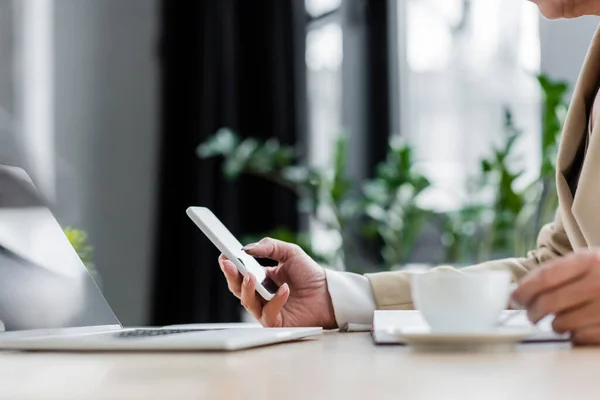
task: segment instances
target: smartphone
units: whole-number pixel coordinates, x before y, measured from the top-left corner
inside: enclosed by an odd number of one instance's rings
[[[258,263],[256,259],[248,254],[243,250],[243,246],[210,209],[203,207],[194,206],[187,208],[186,212],[188,216],[217,248],[223,254],[235,265],[240,273],[244,276],[249,272],[256,278],[256,290],[266,301],[270,301],[279,288],[277,284],[267,275],[264,267]]]

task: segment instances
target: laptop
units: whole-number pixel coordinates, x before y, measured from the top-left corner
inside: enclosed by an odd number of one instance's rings
[[[21,168],[0,166],[0,322],[0,349],[25,350],[236,350],[302,339],[322,333],[322,328],[315,327],[297,328],[264,328],[257,324],[196,324],[165,327],[123,327],[93,278],[71,245],[50,209],[45,205],[27,173]]]

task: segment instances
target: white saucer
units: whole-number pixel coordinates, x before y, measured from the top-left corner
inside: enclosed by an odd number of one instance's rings
[[[513,327],[509,326],[499,327],[489,331],[469,333],[442,333],[432,332],[428,327],[418,326],[412,327],[404,327],[400,329],[391,329],[387,332],[408,345],[422,349],[437,349],[470,350],[493,349],[512,347],[532,335],[534,331],[532,327]]]

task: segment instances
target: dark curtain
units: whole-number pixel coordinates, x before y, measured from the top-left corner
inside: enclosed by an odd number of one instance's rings
[[[388,152],[388,147],[391,130],[391,91],[389,42],[389,15],[388,0],[347,0],[346,6],[354,7],[364,23],[363,33],[364,39],[365,67],[359,79],[364,80],[365,90],[365,95],[360,104],[365,116],[365,131],[366,139],[364,140],[365,174],[370,178],[374,176],[378,164],[385,160]],[[381,253],[383,241],[378,238],[367,240],[359,239],[370,259],[377,261],[376,265],[367,266],[367,272],[373,269],[379,269],[378,264],[383,261]]]
[[[390,99],[390,77],[389,43],[388,2],[381,0],[370,0],[365,3],[365,38],[367,59],[365,75],[367,92],[366,100],[364,104],[367,111],[367,131],[369,136],[367,142],[367,168],[371,177],[376,165],[385,159],[391,130]]]
[[[303,137],[302,102],[304,98],[301,74],[304,66],[302,13],[303,0],[248,0],[188,1],[162,0],[160,57],[161,99],[161,135],[158,201],[152,324],[157,325],[196,322],[226,322],[239,320],[239,301],[229,293],[217,263],[218,251],[187,217],[184,210],[190,205],[208,206],[236,236],[266,232],[278,225],[298,229],[298,219],[295,196],[286,190],[257,178],[245,177],[233,182],[223,180],[220,159],[202,160],[195,155],[196,147],[223,126],[232,128],[241,135],[265,139],[275,137],[283,143],[294,144]]]

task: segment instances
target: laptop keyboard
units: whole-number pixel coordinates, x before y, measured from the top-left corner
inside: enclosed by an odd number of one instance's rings
[[[134,329],[115,333],[115,336],[119,338],[128,338],[151,337],[169,335],[183,333],[196,332],[201,331],[212,330],[216,329]]]

